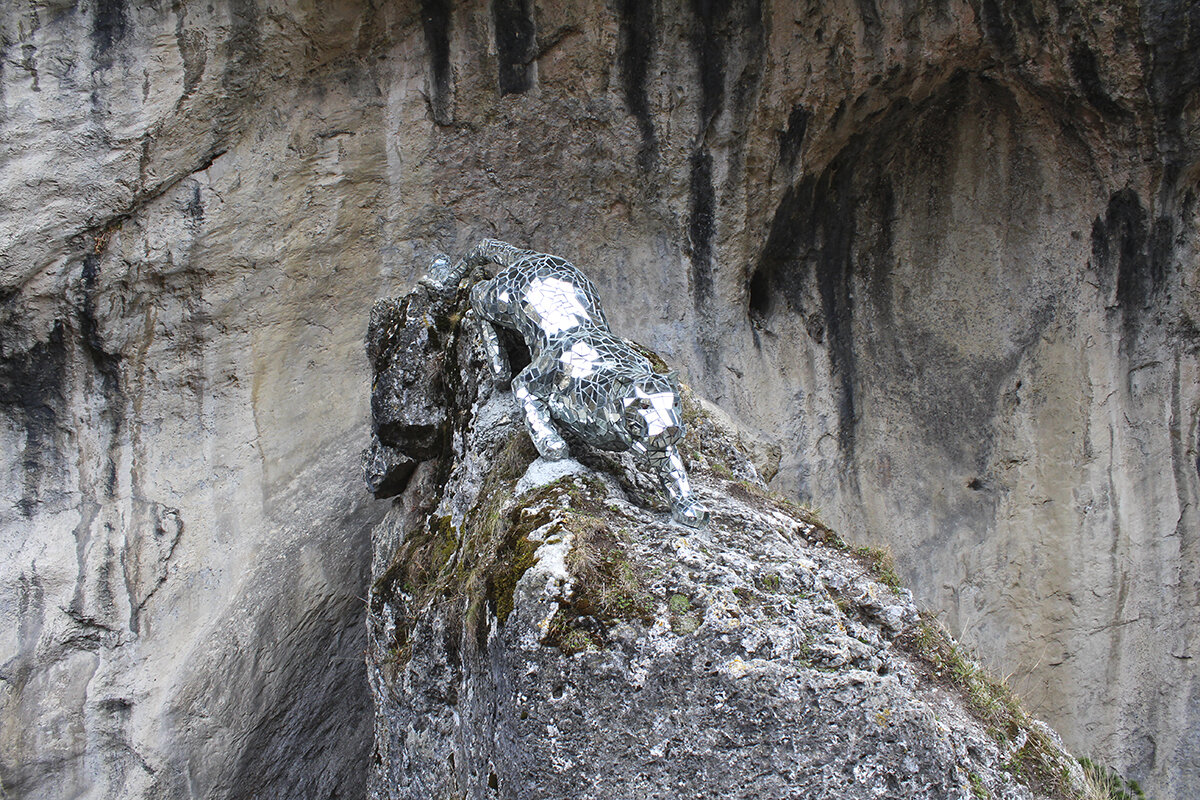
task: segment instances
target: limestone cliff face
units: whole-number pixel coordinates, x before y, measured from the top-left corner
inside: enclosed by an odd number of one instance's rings
[[[704,393],[784,445],[776,489],[817,504],[846,537],[891,545],[906,581],[1060,730],[1073,749],[1115,764],[1162,798],[1190,797],[1200,780],[1196,655],[1200,462],[1197,253],[1200,9],[1178,2],[708,3],[464,2],[290,4],[265,0],[165,3],[31,1],[0,12],[0,380],[2,495],[0,781],[12,795],[156,796],[181,790],[218,798],[253,790],[283,797],[359,791],[369,737],[361,621],[370,528],[386,509],[362,493],[355,461],[369,434],[362,332],[371,300],[407,286],[434,251],[462,252],[485,234],[567,256],[596,280],[615,328],[658,349]]]
[[[235,3],[5,3],[2,19],[0,118],[0,348],[1,453],[0,683],[0,795],[25,798],[362,796],[371,732],[362,615],[370,548],[365,532],[383,512],[362,489],[356,463],[367,434],[366,365],[361,346],[365,310],[388,282],[379,223],[387,162],[379,88],[360,69],[361,8],[323,3],[306,11]]]

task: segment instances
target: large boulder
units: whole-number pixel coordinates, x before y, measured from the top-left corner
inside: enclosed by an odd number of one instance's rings
[[[446,451],[422,463],[375,532],[375,565],[369,605],[369,668],[375,699],[376,748],[369,795],[394,800],[435,797],[504,798],[722,797],[895,798],[1085,798],[1095,788],[1048,727],[1029,719],[1006,688],[986,676],[930,619],[922,617],[881,551],[852,550],[807,510],[770,495],[735,430],[687,395],[690,429],[683,449],[698,492],[713,514],[708,526],[698,531],[673,524],[653,480],[633,462],[572,442],[573,460],[550,462],[537,458],[512,395],[492,387],[474,325],[458,322],[462,310],[415,314],[424,291],[404,298],[411,317],[455,332],[452,354],[437,360],[459,391],[440,397],[453,428]],[[430,364],[430,353],[409,349],[412,364]]]

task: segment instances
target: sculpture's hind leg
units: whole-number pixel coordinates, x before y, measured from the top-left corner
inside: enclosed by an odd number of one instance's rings
[[[557,430],[550,413],[549,407],[539,391],[543,374],[538,368],[538,358],[511,381],[514,395],[521,404],[524,412],[527,429],[534,444],[540,455],[549,460],[560,460],[569,456],[569,450],[567,444]]]
[[[493,323],[496,319],[496,306],[494,296],[494,282],[490,280],[476,284],[471,290],[471,303],[479,320],[481,335],[495,382],[502,387],[507,385],[512,379],[511,368],[506,352],[499,340],[499,336]]]

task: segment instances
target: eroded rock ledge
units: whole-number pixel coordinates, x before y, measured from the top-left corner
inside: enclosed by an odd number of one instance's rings
[[[754,459],[752,438],[687,396],[690,429],[685,454],[698,491],[714,516],[708,528],[696,532],[673,524],[650,476],[639,473],[632,461],[572,444],[579,461],[551,463],[537,459],[511,395],[493,389],[462,295],[421,286],[402,301],[380,301],[372,317],[369,349],[375,369],[376,442],[365,458],[368,481],[379,494],[399,493],[387,517],[375,530],[368,661],[377,714],[371,798],[783,797],[800,792],[809,798],[1088,797],[1092,781],[1046,727],[1027,718],[1009,692],[988,678],[917,608],[876,551],[850,549],[811,512],[769,495],[758,476],[771,457]]]

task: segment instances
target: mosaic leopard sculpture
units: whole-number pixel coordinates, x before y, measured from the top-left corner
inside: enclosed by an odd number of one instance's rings
[[[656,374],[648,360],[610,330],[593,283],[571,263],[556,256],[520,249],[498,240],[485,240],[454,266],[443,257],[436,259],[425,281],[439,287],[457,283],[469,270],[491,262],[501,267],[492,279],[479,282],[471,290],[471,305],[477,316],[494,377],[499,385],[509,384],[522,407],[528,431],[539,454],[550,461],[568,457],[568,446],[556,426],[564,427],[598,449],[632,452],[654,471],[666,493],[674,520],[694,528],[705,524],[709,516],[694,496],[677,445],[684,433],[678,388],[673,375]],[[532,362],[514,377],[495,325],[520,333],[529,350]]]

